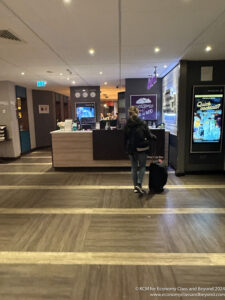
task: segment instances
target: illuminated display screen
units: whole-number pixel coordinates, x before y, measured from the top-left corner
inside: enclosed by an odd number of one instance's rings
[[[193,121],[193,133],[192,131],[193,139],[193,143],[216,143],[220,142],[221,138],[222,130],[223,106],[223,94],[194,94]]]
[[[94,118],[95,116],[95,107],[94,103],[76,103],[76,113],[77,119],[81,120],[83,118]]]

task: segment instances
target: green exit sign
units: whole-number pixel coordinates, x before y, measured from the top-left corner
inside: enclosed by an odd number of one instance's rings
[[[45,87],[46,86],[46,82],[44,81],[37,81],[37,87]]]

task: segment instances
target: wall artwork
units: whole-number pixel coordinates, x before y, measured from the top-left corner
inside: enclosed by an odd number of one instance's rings
[[[49,114],[49,105],[38,105],[39,110],[39,114]]]

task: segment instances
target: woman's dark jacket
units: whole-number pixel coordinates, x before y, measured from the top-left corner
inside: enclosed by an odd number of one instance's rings
[[[124,136],[125,138],[124,142],[127,153],[130,154],[137,152],[137,148],[141,147],[145,147],[148,146],[151,139],[155,139],[156,137],[152,134],[148,128],[147,124],[139,118],[137,117],[133,119],[129,118],[124,128]]]

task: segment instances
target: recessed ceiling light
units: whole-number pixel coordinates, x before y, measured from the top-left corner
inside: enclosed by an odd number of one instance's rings
[[[62,73],[58,74],[61,76],[64,74]]]
[[[70,80],[69,76],[68,78],[67,76],[67,80]]]
[[[109,83],[105,82],[104,81],[104,85],[107,85]]]
[[[169,66],[165,65],[164,64],[164,68],[167,68]]]
[[[101,71],[98,73],[101,75],[104,73]]]
[[[211,46],[207,46],[205,49],[206,52],[210,52],[212,49],[212,47]]]
[[[24,76],[26,74],[23,72],[21,72],[21,75]]]
[[[156,53],[160,52],[160,48],[159,47],[155,47],[154,52]]]
[[[90,51],[88,51],[90,55],[94,55],[95,54],[95,50],[92,48],[90,49],[88,50]]]
[[[84,89],[81,91],[85,92],[85,89]]]
[[[72,84],[75,84],[77,82],[73,81],[72,80]]]
[[[63,2],[67,4],[71,3],[71,0],[63,0]]]

